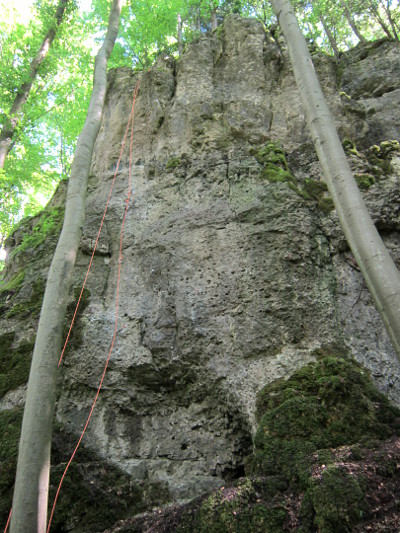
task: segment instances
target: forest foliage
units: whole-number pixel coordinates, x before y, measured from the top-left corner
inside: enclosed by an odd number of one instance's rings
[[[49,52],[39,70],[22,113],[18,118],[18,124],[4,168],[0,170],[0,248],[20,218],[37,213],[50,197],[59,180],[68,178],[72,158],[78,135],[84,123],[91,91],[94,57],[104,37],[109,9],[110,0],[71,0]],[[229,13],[260,19],[268,32],[276,30],[276,20],[269,2],[260,0],[157,0],[128,0],[123,8],[119,38],[109,63],[109,67],[128,66],[139,70],[149,68],[160,55],[179,56],[190,41],[200,34],[214,30]],[[361,41],[383,38],[399,41],[400,31],[400,8],[397,0],[294,0],[293,3],[303,32],[313,50],[321,50],[338,58],[339,54]],[[57,4],[56,0],[20,0],[11,4],[6,0],[0,0],[0,7],[3,15],[0,24],[0,127],[4,127],[14,100],[29,73],[29,68],[54,17]]]

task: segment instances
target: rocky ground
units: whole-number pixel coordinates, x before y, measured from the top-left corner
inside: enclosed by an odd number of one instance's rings
[[[398,532],[400,525],[400,441],[400,411],[390,407],[386,400],[376,392],[363,370],[351,363],[335,358],[324,358],[319,363],[307,366],[308,374],[303,370],[296,373],[288,382],[265,389],[259,399],[260,421],[255,453],[248,461],[249,477],[239,479],[235,484],[223,487],[210,495],[204,496],[184,505],[176,505],[118,522],[104,533],[129,532],[141,533],[148,532],[167,533],[178,532],[195,533],[208,532],[255,533],[312,532],[327,533],[356,532]],[[311,451],[313,447],[352,440],[350,444]],[[354,425],[350,431],[343,429],[353,417]],[[327,419],[322,413],[327,406]],[[382,439],[392,433],[390,438]]]

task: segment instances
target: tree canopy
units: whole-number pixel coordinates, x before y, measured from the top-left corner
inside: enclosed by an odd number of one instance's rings
[[[86,115],[92,83],[91,76],[95,55],[105,34],[110,2],[106,0],[71,0],[47,56],[40,66],[19,120],[13,139],[12,148],[0,173],[0,248],[16,223],[24,216],[35,214],[49,198],[60,180],[68,178],[73,152]],[[199,34],[215,29],[227,14],[232,13],[260,19],[267,30],[277,24],[269,2],[261,0],[157,0],[128,0],[123,8],[120,33],[109,63],[111,67],[128,66],[137,69],[148,69],[161,53],[177,57],[188,42]],[[397,0],[295,0],[294,4],[301,29],[313,47],[337,57],[343,51],[363,40],[369,40],[383,37],[399,40],[400,10]],[[0,129],[5,127],[16,95],[29,74],[29,68],[52,21],[57,4],[57,0],[18,0],[11,5],[7,0],[0,0],[0,6],[3,15],[0,24]]]

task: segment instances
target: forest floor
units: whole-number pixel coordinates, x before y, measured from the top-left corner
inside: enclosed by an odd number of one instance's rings
[[[350,531],[354,533],[372,532],[377,533],[400,533],[400,438],[394,437],[372,448],[345,446],[332,450],[333,465],[349,475],[365,481],[365,493],[366,505],[363,511],[363,517],[357,525],[342,531]],[[191,502],[179,505],[177,504],[129,519],[121,521],[103,533],[120,533],[124,532],[141,533],[170,533],[178,531],[196,533],[192,528],[186,529],[182,522],[182,517],[190,515],[195,516],[208,496],[204,496]],[[284,495],[284,506],[287,518],[281,533],[288,532],[301,531],[301,523],[300,512],[302,496],[292,491],[287,491]],[[312,469],[312,478],[316,480],[322,477],[325,465],[316,464]],[[219,492],[223,497],[227,498],[237,489],[233,486],[220,488]],[[254,532],[249,529],[249,533]]]

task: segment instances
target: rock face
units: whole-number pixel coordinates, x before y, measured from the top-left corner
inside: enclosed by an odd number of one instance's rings
[[[289,375],[321,354],[348,353],[371,370],[375,382],[395,403],[400,404],[400,367],[330,205],[310,139],[284,44],[265,33],[260,23],[231,16],[219,30],[192,43],[179,63],[164,57],[148,72],[136,73],[126,68],[111,71],[104,119],[94,152],[87,204],[87,218],[75,271],[74,288],[81,286],[90,257],[121,146],[136,82],[142,79],[135,110],[132,199],[125,224],[119,308],[119,330],[110,365],[85,441],[87,448],[131,476],[133,481],[160,484],[172,500],[189,499],[242,474],[244,457],[251,452],[255,425],[255,396],[269,382]],[[346,140],[350,162],[360,181],[373,218],[395,260],[400,264],[400,157],[395,144],[370,147],[386,140],[400,140],[400,118],[395,116],[400,88],[398,47],[393,43],[382,41],[345,53],[338,64],[322,54],[314,55],[315,65],[342,138]],[[61,372],[57,419],[67,432],[79,433],[86,419],[105,363],[114,328],[120,226],[127,195],[129,163],[124,154],[89,281],[87,298]],[[33,338],[38,315],[17,311],[32,299],[37,281],[45,279],[57,232],[28,251],[17,248],[38,219],[29,221],[8,242],[11,253],[6,280],[14,281],[23,268],[26,277],[3,293],[0,329],[8,334],[17,332],[10,346],[15,349]],[[266,145],[284,148],[290,180],[270,174],[262,155]],[[4,393],[0,408],[5,411],[23,402],[23,384]],[[64,183],[51,203],[52,210],[64,202]]]

